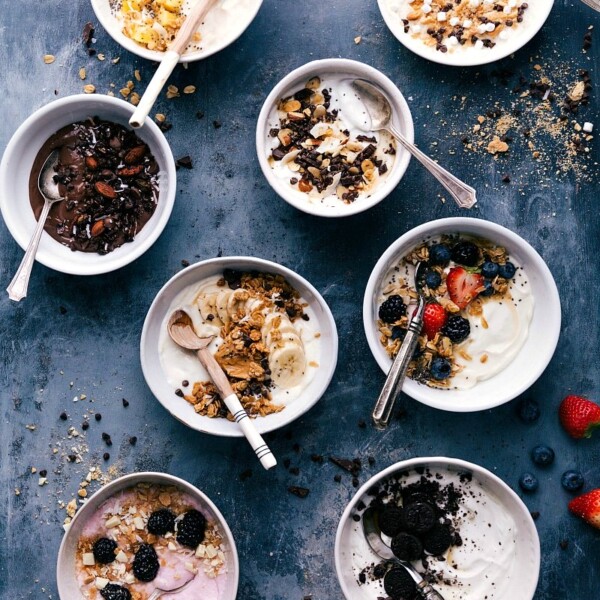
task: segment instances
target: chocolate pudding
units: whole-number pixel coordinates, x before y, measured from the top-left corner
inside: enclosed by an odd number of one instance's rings
[[[127,242],[131,242],[152,216],[158,200],[158,164],[145,143],[132,131],[120,125],[94,118],[66,126],[50,137],[37,154],[29,180],[30,202],[37,221],[45,201],[38,189],[38,179],[42,166],[53,150],[60,149],[59,161],[54,178],[64,201],[53,204],[44,227],[46,232],[56,240],[74,250],[106,254]]]

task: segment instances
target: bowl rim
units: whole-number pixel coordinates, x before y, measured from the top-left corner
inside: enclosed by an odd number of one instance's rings
[[[150,471],[143,471],[124,475],[100,487],[79,509],[74,516],[67,531],[63,535],[57,556],[56,569],[56,576],[59,598],[66,600],[73,600],[65,595],[61,595],[61,588],[65,592],[64,586],[65,576],[61,571],[61,566],[66,559],[66,546],[74,524],[81,514],[85,514],[87,506],[92,506],[92,501],[96,502],[102,496],[101,503],[109,499],[114,493],[150,479],[158,479],[175,486],[193,496],[208,507],[217,518],[219,527],[221,528],[230,547],[232,563],[230,571],[233,577],[233,597],[225,600],[233,600],[236,596],[239,584],[240,569],[239,564],[239,559],[234,537],[228,524],[222,513],[207,495],[193,484],[181,478],[167,473]]]
[[[215,431],[212,427],[212,419],[198,415],[198,423],[187,420],[174,413],[161,396],[161,390],[153,387],[148,356],[157,350],[148,348],[148,341],[150,326],[154,319],[154,314],[160,311],[159,303],[168,290],[189,274],[206,266],[219,265],[223,268],[243,262],[255,264],[257,268],[268,272],[281,274],[291,281],[297,280],[313,295],[324,314],[328,326],[333,350],[328,371],[322,381],[317,394],[295,415],[290,412],[291,418],[282,418],[282,422],[276,423],[254,419],[254,424],[260,435],[285,427],[305,414],[318,403],[328,389],[336,370],[339,350],[339,342],[336,323],[330,308],[321,294],[308,280],[289,268],[272,261],[252,256],[237,256],[212,258],[196,262],[178,272],[163,285],[154,298],[145,318],[140,339],[140,360],[143,374],[147,385],[154,397],[173,418],[190,428],[199,432],[220,437],[241,438],[245,436],[239,428],[233,426],[225,431]],[[287,414],[285,410],[276,414],[281,415]]]
[[[172,151],[162,131],[151,119],[146,119],[142,129],[148,132],[153,141],[147,145],[155,145],[164,156],[166,183],[164,196],[161,200],[163,207],[155,222],[151,224],[152,218],[143,228],[150,226],[147,237],[136,245],[136,240],[121,247],[126,249],[118,259],[111,257],[111,253],[104,255],[107,260],[98,259],[99,255],[91,253],[95,260],[83,265],[64,260],[53,253],[38,253],[35,260],[49,268],[66,274],[87,276],[103,274],[117,270],[136,260],[154,244],[163,231],[171,215],[176,197],[177,183],[176,167]],[[132,115],[136,107],[123,100],[101,94],[77,94],[67,96],[53,101],[36,110],[19,126],[10,139],[0,162],[0,212],[7,228],[18,245],[25,251],[29,242],[29,237],[23,238],[13,232],[14,224],[8,212],[8,202],[2,198],[9,198],[15,194],[10,193],[11,178],[8,172],[8,164],[19,145],[31,135],[31,129],[58,110],[63,111],[72,106],[82,106],[89,103],[105,105],[109,111],[116,107]]]
[[[357,503],[373,485],[398,471],[413,470],[417,467],[438,463],[471,471],[475,474],[483,475],[499,485],[514,500],[521,511],[527,526],[527,532],[534,543],[535,553],[533,559],[537,566],[535,581],[530,593],[532,599],[538,586],[541,563],[541,551],[539,535],[529,510],[517,493],[502,479],[484,467],[462,459],[440,456],[415,457],[399,461],[391,465],[369,478],[354,494],[344,509],[336,531],[334,546],[334,557],[337,579],[344,595],[349,600],[353,599],[350,590],[346,589],[342,575],[344,571],[342,567],[340,553],[341,538],[343,533],[344,526],[349,519],[352,511]]]
[[[470,59],[458,61],[454,60],[457,54],[437,52],[432,53],[429,47],[417,39],[410,38],[409,34],[405,34],[402,27],[393,21],[388,9],[383,6],[384,0],[377,0],[378,7],[384,21],[392,34],[404,47],[420,57],[435,63],[453,67],[471,67],[489,64],[499,61],[520,50],[533,39],[542,28],[549,16],[554,4],[554,0],[546,0],[548,10],[536,13],[536,16],[540,15],[539,20],[523,37],[519,42],[498,53],[491,59],[484,54],[479,57],[474,51]],[[397,22],[402,23],[399,18]],[[468,55],[463,53],[463,57]]]
[[[258,117],[256,129],[256,150],[260,167],[271,188],[290,205],[308,214],[329,218],[339,218],[353,215],[366,211],[382,201],[394,191],[404,176],[411,160],[411,154],[404,150],[398,153],[398,166],[393,166],[385,185],[368,197],[345,206],[344,210],[338,213],[296,198],[294,194],[275,177],[265,155],[267,123],[272,108],[282,96],[293,86],[295,81],[318,71],[324,72],[355,73],[363,77],[368,78],[385,92],[389,98],[396,116],[395,123],[404,133],[408,141],[414,142],[414,125],[410,108],[401,91],[389,77],[371,65],[355,60],[343,58],[325,58],[308,62],[292,70],[279,80],[265,99]],[[398,117],[402,118],[403,124],[398,124]]]
[[[561,306],[559,293],[554,279],[547,265],[539,253],[522,237],[505,227],[488,220],[471,217],[449,217],[427,222],[409,230],[392,243],[379,258],[369,277],[363,300],[363,325],[368,344],[373,356],[383,372],[387,374],[391,364],[391,360],[381,345],[371,316],[372,302],[379,280],[384,273],[384,269],[395,259],[399,258],[398,250],[410,240],[429,235],[435,235],[440,228],[450,228],[459,233],[466,228],[472,227],[478,229],[475,234],[493,240],[495,233],[507,237],[515,247],[522,249],[527,253],[539,271],[545,284],[547,294],[544,300],[554,313],[554,318],[547,328],[548,338],[543,348],[546,356],[537,370],[533,370],[525,381],[509,393],[494,400],[483,401],[475,407],[461,403],[452,402],[451,398],[444,400],[437,400],[431,397],[431,388],[406,378],[401,390],[412,398],[428,406],[450,412],[475,412],[494,408],[510,401],[530,388],[546,369],[554,354],[559,340],[561,327]]]
[[[110,21],[101,8],[101,4],[109,4],[109,0],[90,0],[96,17],[104,29],[114,41],[126,50],[133,54],[150,61],[157,62],[161,62],[167,51],[162,52],[148,49],[141,46],[131,39],[126,36],[120,31],[115,30]],[[238,40],[253,22],[262,6],[264,0],[257,0],[257,6],[248,22],[237,35],[228,41],[219,43],[212,49],[206,52],[197,51],[192,53],[181,55],[178,61],[180,63],[188,63],[200,61],[213,55],[224,49]]]

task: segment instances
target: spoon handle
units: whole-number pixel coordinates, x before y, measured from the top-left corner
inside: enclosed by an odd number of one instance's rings
[[[277,465],[277,461],[265,441],[256,429],[232,388],[225,374],[210,350],[206,347],[197,351],[198,358],[207,370],[213,382],[217,388],[224,402],[238,424],[265,469],[269,469]]]
[[[433,587],[424,581],[423,580],[424,585],[421,587],[418,586],[421,595],[424,600],[444,600],[443,596],[436,591]]]
[[[425,300],[420,296],[417,309],[410,322],[406,335],[389,371],[383,387],[372,413],[372,420],[376,429],[383,430],[388,426],[391,413],[396,400],[401,391],[408,367],[413,355],[422,328]]]
[[[18,269],[15,275],[6,290],[11,300],[15,301],[19,301],[26,297],[28,288],[29,281],[33,265],[45,223],[52,203],[46,200],[44,204],[34,232]]]
[[[446,170],[416,147],[415,145],[408,141],[398,129],[391,124],[388,129],[406,150],[407,150],[440,182],[450,194],[460,208],[472,208],[476,202],[476,191]]]

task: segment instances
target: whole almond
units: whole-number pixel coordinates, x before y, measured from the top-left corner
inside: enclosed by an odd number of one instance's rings
[[[86,157],[85,162],[86,166],[91,170],[96,170],[98,167],[98,162],[93,156],[90,156]]]
[[[97,220],[93,225],[91,229],[91,233],[92,237],[95,237],[99,235],[103,232],[105,227],[104,222],[103,220]]]
[[[108,199],[116,199],[116,192],[113,187],[106,183],[107,182],[97,181],[94,186],[97,193]]]
[[[125,164],[130,165],[134,164],[138,162],[142,159],[146,152],[146,146],[144,145],[134,147],[125,154],[124,159]]]
[[[124,177],[132,177],[139,174],[143,170],[144,166],[142,165],[134,165],[136,166],[125,167],[117,170],[117,175]]]

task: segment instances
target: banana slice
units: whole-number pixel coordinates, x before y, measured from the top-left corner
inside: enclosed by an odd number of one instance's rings
[[[204,321],[208,321],[208,316],[211,315],[215,318],[217,317],[216,303],[218,292],[211,293],[204,293],[199,295],[196,299],[196,304],[202,317]]]
[[[225,327],[230,321],[230,319],[228,307],[228,303],[233,291],[224,289],[219,292],[216,299],[216,309],[217,315]]]
[[[269,357],[269,364],[271,371],[271,376],[274,383],[285,390],[293,387],[299,383],[305,373],[306,363],[306,359],[303,346],[297,343],[288,342],[283,346],[272,351]]]

